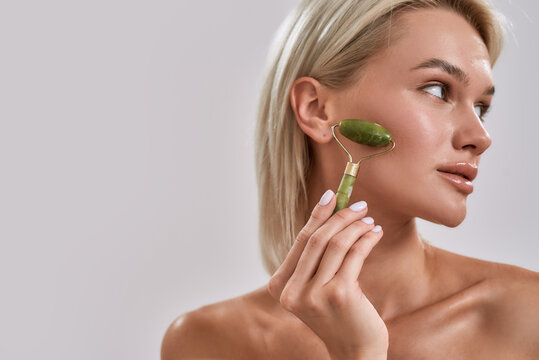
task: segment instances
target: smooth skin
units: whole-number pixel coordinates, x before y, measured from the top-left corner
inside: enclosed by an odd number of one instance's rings
[[[282,265],[266,285],[242,296],[202,307],[181,316],[172,323],[164,336],[161,355],[163,360],[194,359],[296,359],[368,358],[387,355],[387,359],[539,359],[539,273],[514,266],[466,257],[432,246],[418,235],[415,217],[452,227],[459,225],[465,217],[467,195],[443,178],[437,170],[442,164],[465,161],[476,165],[492,141],[478,115],[480,106],[489,105],[493,97],[484,91],[494,85],[487,50],[477,32],[460,16],[444,9],[420,9],[403,14],[399,24],[406,26],[406,33],[370,62],[363,77],[345,90],[330,90],[311,77],[297,78],[290,92],[290,99],[298,124],[308,137],[313,151],[313,167],[309,183],[309,204],[314,213]],[[323,193],[338,186],[346,156],[332,140],[330,126],[346,118],[358,118],[376,122],[388,129],[399,146],[393,152],[362,164],[350,203],[366,200],[368,208],[357,213],[347,208],[322,221],[331,204],[322,209],[317,205]],[[411,69],[431,58],[442,59],[460,68],[467,76],[466,83],[438,68]],[[354,158],[378,150],[344,141]],[[374,236],[371,230],[376,223],[383,227],[383,233]],[[373,217],[375,224],[360,224],[364,216]],[[441,83],[449,84],[450,92],[443,91]],[[376,353],[387,344],[387,354]],[[487,244],[489,239],[469,239]],[[499,212],[515,211],[501,206]]]

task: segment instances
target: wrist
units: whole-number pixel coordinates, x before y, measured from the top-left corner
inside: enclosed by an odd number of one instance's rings
[[[365,353],[359,354],[355,356],[349,356],[347,357],[330,355],[330,360],[387,360],[387,350],[386,352],[370,353]]]
[[[387,350],[383,350],[385,351],[372,352],[368,352],[361,354],[357,357],[357,360],[387,360],[388,356],[387,355]]]
[[[387,360],[387,353],[382,353],[384,354],[377,353],[379,354],[369,354],[361,356],[356,359],[360,360]]]

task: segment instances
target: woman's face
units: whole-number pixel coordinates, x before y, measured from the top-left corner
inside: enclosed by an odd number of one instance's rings
[[[480,36],[464,18],[448,10],[436,9],[420,9],[403,14],[401,20],[406,29],[404,35],[370,62],[362,78],[356,84],[338,92],[335,109],[337,119],[358,118],[379,123],[391,132],[396,143],[396,148],[392,153],[362,163],[358,176],[358,185],[352,200],[368,199],[382,209],[408,216],[417,216],[433,222],[451,226],[460,225],[466,214],[466,201],[470,188],[459,188],[438,169],[450,164],[467,163],[474,167],[479,164],[480,156],[492,143],[480,117],[491,102],[493,90],[493,83],[488,52]],[[351,150],[355,162],[363,155],[381,151],[347,141],[345,145]]]

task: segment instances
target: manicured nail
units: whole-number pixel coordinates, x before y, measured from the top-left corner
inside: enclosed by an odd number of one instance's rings
[[[365,217],[362,219],[360,220],[367,224],[372,224],[374,223],[374,219],[371,217]]]
[[[370,231],[375,232],[380,232],[382,229],[383,228],[379,225],[377,225]]]
[[[360,201],[353,204],[349,207],[351,210],[356,211],[356,212],[361,210],[365,208],[366,208],[367,204],[365,201]]]
[[[320,200],[319,203],[321,206],[324,206],[328,204],[331,200],[334,195],[333,191],[331,190],[327,190],[323,195]]]

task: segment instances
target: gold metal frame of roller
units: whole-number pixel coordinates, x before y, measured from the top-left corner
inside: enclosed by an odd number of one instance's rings
[[[335,139],[343,149],[349,157],[349,161],[346,166],[345,173],[356,177],[359,170],[359,166],[362,161],[379,156],[383,155],[392,151],[395,147],[395,142],[391,138],[390,143],[392,143],[392,147],[389,149],[382,152],[366,156],[362,158],[356,163],[354,163],[351,155],[344,145],[340,142],[335,133],[334,129],[340,125],[337,123],[331,127],[332,134]]]

